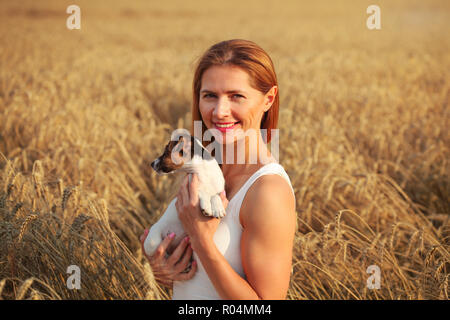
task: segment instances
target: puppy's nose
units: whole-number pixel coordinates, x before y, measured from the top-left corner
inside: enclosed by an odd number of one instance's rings
[[[154,160],[151,164],[151,166],[156,172],[157,168],[157,166],[156,168],[158,161],[158,159]]]

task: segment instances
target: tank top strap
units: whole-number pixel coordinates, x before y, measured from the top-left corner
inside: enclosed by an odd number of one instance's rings
[[[274,162],[265,165],[255,172],[244,184],[238,192],[234,195],[229,204],[231,211],[226,213],[238,218],[241,206],[246,194],[248,190],[256,180],[260,177],[264,175],[271,174],[278,174],[286,180],[289,185],[295,198],[295,193],[288,175],[287,174],[284,169],[279,163]]]

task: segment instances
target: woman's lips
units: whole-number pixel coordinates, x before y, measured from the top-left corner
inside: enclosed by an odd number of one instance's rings
[[[236,122],[235,124],[229,127],[219,127],[215,124],[214,123],[214,128],[217,129],[222,132],[226,132],[234,129],[240,122]],[[225,124],[227,123],[223,123],[221,124]]]

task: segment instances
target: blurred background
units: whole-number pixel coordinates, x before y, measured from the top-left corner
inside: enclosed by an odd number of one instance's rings
[[[171,291],[158,286],[140,248],[139,235],[163,213],[178,183],[175,176],[156,176],[148,164],[160,153],[175,128],[189,128],[193,73],[197,59],[212,45],[220,41],[237,38],[253,40],[272,56],[279,83],[280,105],[280,162],[290,176],[296,195],[298,226],[288,299],[448,299],[450,226],[449,145],[449,51],[450,3],[446,1],[222,1],[64,1],[0,1],[0,299],[168,299]],[[366,8],[374,3],[381,8],[381,30],[368,30]],[[74,4],[81,8],[81,30],[68,30],[66,7]],[[69,290],[66,283],[69,265],[81,267],[81,290]],[[379,265],[381,272],[380,290],[367,288],[368,266]]]

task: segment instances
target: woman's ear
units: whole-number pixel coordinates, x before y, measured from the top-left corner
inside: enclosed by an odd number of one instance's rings
[[[265,94],[264,103],[264,112],[267,112],[270,108],[272,105],[274,101],[278,91],[278,87],[276,86],[272,86],[272,88]]]

